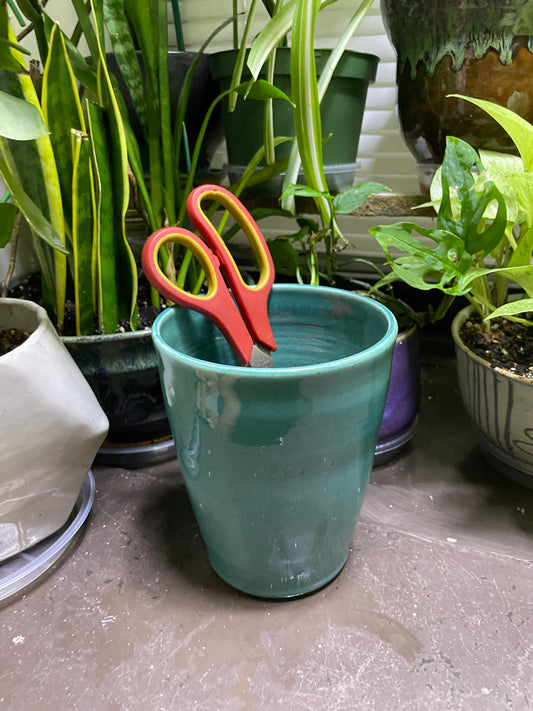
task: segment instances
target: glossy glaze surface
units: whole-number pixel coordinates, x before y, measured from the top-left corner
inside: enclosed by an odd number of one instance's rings
[[[108,442],[116,445],[147,443],[167,437],[170,433],[160,386],[156,355],[149,330],[129,333],[120,333],[98,336],[64,337],[63,342],[88,381],[110,422]]]
[[[381,464],[397,454],[412,436],[416,425],[420,402],[419,331],[414,325],[412,328],[399,334],[394,345],[391,375],[383,418],[379,430],[376,451],[375,464]]]
[[[473,0],[381,0],[382,16],[397,55],[398,114],[403,138],[419,164],[438,165],[442,161],[447,135],[457,136],[477,148],[507,152],[512,151],[512,144],[506,133],[480,109],[447,95],[456,93],[490,100],[514,111],[531,122],[533,118],[533,55],[530,49],[530,37],[533,33],[533,20],[529,3],[522,0],[490,0],[484,3]]]
[[[533,488],[533,379],[520,377],[503,368],[495,367],[469,350],[462,341],[460,336],[461,326],[473,310],[470,306],[458,313],[452,324],[452,332],[456,349],[458,382],[462,400],[474,426],[474,431],[481,448],[491,463],[503,473],[519,483]]]
[[[389,311],[372,300],[335,289],[298,286],[274,286],[268,311],[278,348],[273,355],[274,369],[239,368],[225,340],[214,326],[199,314],[182,310],[167,310],[155,322],[152,333],[159,357],[163,389],[182,473],[214,568],[226,581],[245,592],[266,597],[288,597],[312,591],[329,581],[345,564],[352,534],[368,480],[389,380],[396,323]]]

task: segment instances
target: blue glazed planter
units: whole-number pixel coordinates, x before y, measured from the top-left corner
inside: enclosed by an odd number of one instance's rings
[[[278,349],[273,355],[274,369],[241,368],[219,330],[200,314],[180,309],[167,309],[157,319],[151,331],[158,356],[163,393],[185,484],[214,569],[224,580],[242,591],[262,597],[290,597],[314,591],[333,579],[346,562],[356,521],[368,481],[389,381],[393,348],[397,332],[396,320],[384,306],[370,299],[336,289],[291,285],[274,286],[269,305],[269,314]]]

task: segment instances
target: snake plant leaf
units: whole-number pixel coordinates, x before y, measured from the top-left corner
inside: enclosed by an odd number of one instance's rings
[[[0,203],[0,248],[4,248],[10,241],[14,227],[17,208],[13,203]]]
[[[111,147],[106,125],[104,110],[100,106],[87,102],[87,119],[91,144],[94,175],[97,187],[95,196],[96,218],[96,277],[98,296],[97,312],[99,329],[104,333],[112,333],[116,331],[121,317],[119,313],[119,293],[117,256],[115,250],[116,213],[114,208],[112,163],[109,159]]]
[[[93,157],[93,169],[98,188],[96,195],[97,227],[97,250],[96,263],[97,267],[98,311],[99,327],[103,333],[115,332],[121,320],[129,321],[134,327],[136,302],[136,270],[135,261],[126,240],[124,222],[126,210],[123,199],[123,183],[124,173],[127,169],[122,160],[122,152],[117,144],[117,128],[112,126],[114,117],[100,107],[88,103],[89,130]]]
[[[68,233],[72,228],[72,192],[73,160],[71,142],[71,130],[85,132],[86,128],[77,86],[64,39],[57,25],[55,25],[50,36],[48,59],[43,72],[42,93],[41,101],[44,118],[51,132],[50,138],[56,162],[63,200],[64,214]],[[89,191],[84,198],[90,203],[91,196]]]
[[[90,0],[97,29],[97,38],[99,43],[98,74],[99,97],[102,108],[90,104],[96,135],[90,130],[94,163],[94,171],[98,174],[99,188],[96,201],[99,206],[99,232],[97,257],[98,273],[97,279],[99,299],[98,308],[99,322],[103,332],[114,332],[121,320],[126,320],[134,330],[137,324],[137,269],[134,257],[126,238],[125,218],[129,203],[129,181],[126,133],[110,75],[105,62],[104,45],[100,39],[103,34],[103,13],[100,0]],[[105,308],[108,301],[110,310]],[[102,21],[102,28],[97,24]]]
[[[16,60],[12,55],[11,50],[14,45],[9,41],[3,38],[0,38],[0,69],[17,73],[25,73],[27,70],[23,63]]]
[[[40,112],[36,107],[24,99],[19,98],[0,90],[0,135],[6,138],[22,141],[35,139],[49,134]]]
[[[35,242],[43,274],[43,302],[50,314],[54,315],[58,329],[62,330],[67,280],[67,263],[64,249],[56,249],[59,245],[56,240],[65,245],[65,231],[62,199],[57,169],[50,136],[45,135],[33,140],[21,141],[1,139],[3,166],[10,174],[3,177],[10,190],[14,200],[27,220],[35,236],[45,243]],[[9,72],[0,72],[0,89],[18,98],[26,101],[40,112],[41,108],[35,87],[28,73],[13,74]],[[12,50],[17,60],[23,61],[22,56],[17,50]],[[48,254],[49,244],[54,245],[54,251]],[[14,35],[10,34],[10,40],[15,41]]]
[[[2,2],[0,5],[0,70],[4,70],[16,73],[27,73],[27,69],[18,52],[13,52],[14,48],[18,49],[18,45],[14,41],[14,37],[9,24],[9,18],[6,3]]]
[[[94,331],[94,315],[96,308],[95,282],[96,282],[93,245],[95,226],[93,207],[95,203],[94,187],[92,179],[90,140],[87,134],[78,130],[73,130],[71,134],[72,164],[72,224],[71,231],[72,251],[72,269],[77,335],[92,335]]]
[[[483,110],[496,120],[504,130],[508,133],[519,152],[524,164],[524,168],[526,172],[533,172],[533,126],[528,122],[514,112],[506,108],[485,100],[470,97],[459,94],[452,94],[449,96],[470,102]]]
[[[149,134],[148,129],[146,107],[146,98],[144,82],[126,12],[124,0],[106,0],[103,5],[104,22],[109,33],[114,53],[119,69],[131,98],[145,135]]]

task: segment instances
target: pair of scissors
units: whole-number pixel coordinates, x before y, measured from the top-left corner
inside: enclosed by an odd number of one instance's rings
[[[154,232],[146,241],[142,254],[142,266],[147,279],[164,297],[182,306],[198,311],[214,322],[229,342],[241,365],[248,365],[252,367],[272,367],[271,351],[276,350],[276,344],[268,317],[268,300],[275,273],[272,259],[267,244],[256,223],[244,205],[229,191],[219,186],[206,184],[193,189],[187,200],[187,214],[204,241],[187,229],[180,227],[167,227]],[[227,210],[241,227],[252,247],[259,267],[259,279],[256,285],[250,286],[245,283],[227,246],[203,210],[201,204],[203,200],[216,201]],[[158,258],[159,248],[170,243],[179,243],[189,249],[197,259],[206,274],[207,290],[206,295],[194,295],[180,288],[165,275],[160,266]]]

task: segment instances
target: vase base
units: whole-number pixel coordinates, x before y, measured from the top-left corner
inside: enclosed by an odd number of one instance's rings
[[[417,426],[418,417],[416,417],[410,425],[404,430],[400,434],[396,434],[387,439],[377,443],[374,456],[373,466],[379,466],[388,462],[398,455],[403,448],[413,436]]]
[[[111,445],[100,448],[95,459],[95,464],[114,467],[119,467],[131,469],[136,469],[141,467],[163,463],[174,459],[176,455],[173,438],[171,437],[160,442],[137,445]]]
[[[491,446],[483,436],[483,440],[479,442],[479,446],[482,453],[486,460],[499,472],[515,483],[533,490],[533,467],[530,471],[526,471],[527,464],[520,462],[521,468],[515,466],[513,458]]]
[[[292,599],[304,597],[318,592],[333,582],[342,571],[348,559],[348,555],[340,566],[335,569],[333,573],[330,573],[317,581],[300,589],[291,589],[291,587],[281,584],[277,586],[273,584],[268,587],[264,587],[259,584],[255,584],[251,581],[237,580],[230,574],[223,573],[221,569],[225,567],[213,562],[212,558],[208,552],[209,561],[213,569],[220,578],[229,585],[237,590],[250,596],[262,599]]]

